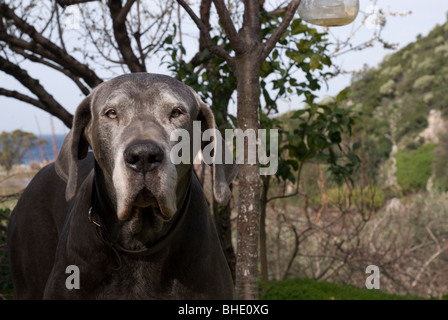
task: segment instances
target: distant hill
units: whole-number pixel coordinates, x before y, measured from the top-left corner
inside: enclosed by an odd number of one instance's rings
[[[386,57],[378,67],[365,69],[353,78],[346,103],[359,117],[354,135],[362,142],[363,159],[367,170],[376,182],[385,186],[398,185],[406,193],[433,187],[448,190],[448,151],[448,136],[446,132],[448,115],[448,23],[436,27],[425,37],[419,36],[417,40],[397,52]],[[420,177],[414,176],[417,172]]]

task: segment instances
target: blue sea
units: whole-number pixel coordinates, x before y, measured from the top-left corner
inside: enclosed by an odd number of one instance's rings
[[[53,140],[52,135],[43,135],[37,137],[40,139],[44,139],[48,142],[46,145],[39,147],[35,147],[26,152],[24,157],[22,159],[22,163],[27,165],[31,162],[37,162],[41,163],[47,161],[51,161],[55,160],[58,155],[54,153]],[[60,150],[66,135],[55,135],[57,150],[57,154]]]

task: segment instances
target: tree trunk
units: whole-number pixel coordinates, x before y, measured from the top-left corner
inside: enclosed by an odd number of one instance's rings
[[[232,236],[231,219],[230,221],[231,213],[231,205],[230,203],[225,206],[219,206],[215,199],[213,199],[213,215],[215,220],[215,224],[217,231],[221,244],[223,252],[225,256],[230,269],[232,275],[232,279],[235,281],[236,272],[235,271],[236,261],[236,257],[232,242]]]
[[[244,164],[240,164],[239,169],[239,190],[237,228],[237,257],[236,286],[237,298],[247,300],[258,299],[258,248],[260,201],[260,176],[258,158],[255,164],[248,164],[248,144],[246,139],[244,145]],[[250,130],[254,130],[258,137],[259,121],[259,82],[260,72],[259,57],[256,47],[248,51],[244,54],[235,58],[235,71],[237,79],[238,111],[237,110],[238,125],[242,131]]]
[[[259,239],[260,247],[260,263],[262,279],[263,284],[264,288],[269,281],[269,275],[267,255],[267,246],[266,223],[266,216],[267,196],[270,180],[270,176],[264,176],[262,180],[263,180],[260,205],[260,241]]]

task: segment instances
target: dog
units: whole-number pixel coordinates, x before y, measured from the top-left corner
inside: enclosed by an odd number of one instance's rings
[[[201,130],[214,129],[216,125],[211,110],[191,88],[169,76],[145,73],[121,75],[100,85],[78,105],[74,118],[73,127],[65,139],[56,161],[40,170],[24,191],[11,215],[8,231],[8,249],[12,270],[15,299],[233,299],[233,284],[229,268],[223,253],[204,193],[190,163],[173,164],[170,160],[170,151],[176,143],[169,138],[174,130],[182,129],[192,133],[194,121],[201,121]],[[218,202],[227,203],[231,195],[229,185],[237,173],[236,164],[213,164],[213,193]]]

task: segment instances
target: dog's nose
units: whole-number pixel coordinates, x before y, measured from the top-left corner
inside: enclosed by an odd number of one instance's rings
[[[164,157],[163,151],[156,143],[152,142],[146,142],[144,143],[140,143],[134,144],[128,147],[124,152],[124,159],[127,166],[133,170],[139,172],[146,172],[150,171],[154,169],[161,164]]]

